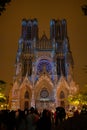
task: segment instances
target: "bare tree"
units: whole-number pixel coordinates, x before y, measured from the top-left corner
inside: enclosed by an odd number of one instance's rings
[[[12,1],[10,0],[0,0],[0,14],[1,16],[2,12],[6,10],[6,5]]]
[[[87,15],[87,5],[82,5],[81,7],[84,14],[85,15]]]

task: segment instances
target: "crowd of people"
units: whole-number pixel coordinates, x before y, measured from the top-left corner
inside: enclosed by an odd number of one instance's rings
[[[57,107],[55,110],[55,112],[53,112],[49,110],[45,109],[41,112],[38,112],[38,110],[32,107],[29,110],[25,109],[24,111],[18,110],[17,111],[3,110],[0,111],[0,130],[87,130],[87,111],[83,109],[82,110],[79,114],[78,110],[75,111],[73,116],[71,117],[66,118],[66,112],[64,108],[62,107]]]

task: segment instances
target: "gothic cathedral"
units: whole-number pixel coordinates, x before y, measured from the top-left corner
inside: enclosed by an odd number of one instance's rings
[[[18,48],[16,56],[15,71],[13,86],[10,92],[9,97],[9,101],[10,109],[14,109],[14,110],[18,109],[25,110],[23,109],[28,109],[32,106],[35,107],[40,110],[45,108],[52,109],[53,109],[58,106],[62,106],[64,107],[68,105],[68,103],[67,99],[69,95],[71,95],[75,94],[78,90],[78,85],[74,82],[73,77],[73,66],[74,66],[72,54],[70,48],[69,39],[67,33],[67,23],[65,19],[59,20],[52,19],[50,22],[50,38],[47,38],[46,34],[44,33],[40,39],[39,37],[38,32],[38,23],[37,19],[28,19],[30,20],[23,19],[22,22],[22,31],[21,36],[18,43]]]

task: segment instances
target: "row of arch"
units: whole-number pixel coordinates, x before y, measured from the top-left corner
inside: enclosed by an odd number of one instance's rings
[[[40,95],[41,97],[46,98],[49,96],[49,93],[48,90],[46,88],[44,88],[41,90]],[[25,99],[29,99],[31,97],[29,96],[30,94],[29,94],[28,90],[26,90],[24,96]],[[60,96],[59,97],[60,97],[60,99],[64,99],[65,98],[65,95],[63,91],[60,92]],[[43,92],[44,92],[44,93]],[[43,94],[43,95],[42,94]]]
[[[40,79],[34,89],[31,89],[28,85],[27,87],[25,83],[25,88],[24,86],[22,87],[20,93],[22,94],[20,95],[21,99],[19,100],[22,100],[21,104],[21,108],[23,109],[31,106],[31,102],[33,101],[35,106],[36,106],[36,107],[40,105],[40,103],[42,103],[46,102],[46,104],[52,103],[55,104],[55,102],[61,101],[61,105],[64,105],[64,101],[66,97],[67,91],[67,90],[60,89],[59,91],[59,88],[56,88],[56,93],[54,93],[54,89],[55,89],[53,85],[52,87],[52,81],[51,83],[48,79],[48,82],[46,78],[44,81],[43,77],[42,79]],[[56,96],[56,100],[55,98]]]
[[[25,78],[20,86],[19,85],[16,80],[16,82],[15,82],[11,92],[10,99],[10,106],[12,106],[13,109],[13,106],[12,105],[15,104],[15,108],[17,105],[17,108],[24,110],[26,108],[28,108],[32,106],[32,105],[37,107],[38,108],[43,107],[41,106],[49,107],[50,109],[50,105],[54,105],[58,106],[59,104],[59,106],[64,105],[65,100],[69,94],[69,90],[67,82],[62,78],[59,80],[62,80],[58,82],[58,85],[57,83],[55,87],[54,85],[50,78],[46,75],[42,75],[38,80],[34,86],[33,87],[29,80],[27,76]],[[45,102],[45,106],[44,104]]]

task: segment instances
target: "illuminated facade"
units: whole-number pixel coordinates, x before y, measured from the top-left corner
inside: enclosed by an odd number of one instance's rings
[[[23,19],[22,22],[22,31],[21,36],[19,40],[18,47],[17,56],[16,54],[15,73],[13,87],[10,93],[9,103],[11,109],[20,109],[24,110],[25,108],[29,108],[33,106],[39,109],[47,108],[52,109],[56,107],[57,106],[63,106],[63,107],[68,105],[67,99],[68,95],[77,93],[78,87],[73,80],[73,65],[74,65],[71,51],[70,50],[70,46],[68,37],[67,32],[67,24],[65,19],[61,20],[57,20],[53,19],[50,22],[50,38],[48,39],[44,32],[41,38],[39,38],[38,31],[38,23],[37,19],[28,19],[30,20]]]

